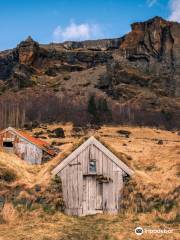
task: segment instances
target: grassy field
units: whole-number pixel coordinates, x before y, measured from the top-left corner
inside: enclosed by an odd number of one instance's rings
[[[42,135],[49,142],[56,142],[61,143],[59,147],[61,151],[59,155],[50,161],[40,166],[35,166],[29,165],[19,159],[14,155],[0,151],[0,196],[7,194],[11,195],[20,186],[20,191],[19,195],[27,194],[27,189],[32,189],[36,184],[40,185],[45,194],[47,191],[47,187],[51,182],[51,170],[82,141],[82,138],[86,136],[95,135],[115,153],[119,156],[122,156],[124,161],[135,171],[134,175],[124,188],[122,210],[118,216],[100,215],[81,217],[73,217],[67,216],[58,211],[51,211],[44,209],[39,205],[29,209],[25,206],[14,206],[11,201],[11,196],[5,203],[0,213],[0,240],[62,240],[66,240],[70,239],[74,240],[117,239],[121,240],[144,239],[159,239],[176,240],[180,239],[180,235],[178,230],[179,224],[179,182],[180,170],[179,166],[180,152],[180,137],[177,133],[153,128],[147,128],[120,126],[104,126],[97,130],[91,129],[86,129],[76,132],[71,124],[57,125],[46,126],[50,130],[60,126],[65,130],[65,138],[54,139],[48,136],[46,129]],[[137,226],[141,226],[147,229],[174,229],[171,234],[156,234],[144,233],[141,237],[135,235],[134,230]],[[130,132],[129,137],[124,136],[117,131],[126,130]],[[11,176],[9,181],[4,180],[3,176]],[[43,130],[39,128],[33,130],[33,133]],[[48,192],[50,200],[52,196]]]
[[[60,213],[56,213],[52,215],[46,214],[40,210],[36,211],[20,213],[18,217],[15,212],[13,217],[11,214],[12,219],[8,223],[0,225],[0,232],[1,240],[48,240],[61,240],[59,239],[68,240],[85,240],[83,239],[92,240],[122,240],[120,239],[127,240],[138,239],[140,238],[134,233],[134,229],[138,226],[148,229],[173,229],[173,233],[169,234],[152,234],[146,233],[142,235],[140,239],[147,240],[154,239],[174,240],[178,240],[180,236],[177,224],[166,224],[159,221],[155,213],[147,214],[125,214],[117,216],[102,215],[98,215],[82,217],[71,217]]]

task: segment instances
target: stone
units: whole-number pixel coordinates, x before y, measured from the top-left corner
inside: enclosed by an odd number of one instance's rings
[[[65,134],[63,128],[59,127],[60,128],[57,128],[52,131],[55,135],[55,137],[60,138],[64,138],[65,136]]]
[[[121,129],[117,131],[121,136],[129,137],[131,134],[131,132],[127,130]]]
[[[158,140],[157,144],[162,145],[163,145],[163,140]]]
[[[36,42],[29,36],[26,40],[21,42],[18,46],[17,49],[18,49],[19,61],[20,64],[31,65],[33,64],[36,58],[37,57],[38,57],[39,44]]]

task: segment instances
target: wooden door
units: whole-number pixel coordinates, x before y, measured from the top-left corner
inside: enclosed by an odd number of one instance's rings
[[[84,176],[83,181],[83,213],[84,215],[88,214],[92,214],[101,213],[103,209],[102,210],[103,202],[103,197],[102,184],[101,184],[96,180],[96,176],[92,176],[92,175],[90,176]]]

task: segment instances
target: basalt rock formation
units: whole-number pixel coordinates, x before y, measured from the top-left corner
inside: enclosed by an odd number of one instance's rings
[[[157,122],[166,126],[167,122],[169,127],[180,127],[180,37],[180,23],[167,21],[159,17],[156,17],[145,22],[140,22],[132,24],[132,31],[123,37],[115,39],[93,40],[78,42],[71,42],[44,44],[39,44],[29,37],[15,48],[11,50],[0,52],[0,89],[2,102],[10,96],[20,100],[22,104],[26,94],[26,102],[33,102],[34,96],[39,97],[38,102],[42,102],[42,94],[46,94],[43,99],[50,99],[57,104],[58,100],[64,97],[71,99],[70,102],[81,107],[81,111],[86,112],[89,96],[94,95],[97,99],[96,107],[100,106],[99,101],[100,98],[106,99],[109,107],[112,113],[111,121],[115,121],[135,123],[157,125]],[[51,107],[46,103],[46,111],[42,113],[38,120],[42,121],[42,115],[49,116],[43,121],[54,121]],[[30,108],[25,107],[25,120],[29,119],[27,112]],[[70,113],[73,114],[77,111],[77,106],[76,108]],[[56,101],[51,99],[56,97]],[[84,117],[88,121],[89,117]]]

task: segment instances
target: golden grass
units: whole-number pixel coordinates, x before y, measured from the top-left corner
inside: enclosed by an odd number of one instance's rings
[[[11,171],[16,175],[17,181],[19,181],[23,184],[32,184],[34,180],[35,176],[40,168],[39,166],[35,166],[28,164],[19,158],[14,154],[10,153],[7,153],[1,150],[0,153],[0,166],[2,171],[2,167],[3,168],[9,171]]]
[[[59,147],[61,151],[58,156],[41,166],[33,166],[26,163],[19,159],[14,155],[0,151],[0,167],[6,168],[14,171],[17,177],[15,182],[20,184],[24,184],[30,187],[36,184],[40,184],[44,190],[47,186],[51,179],[51,170],[61,161],[83,142],[89,135],[94,135],[111,150],[124,161],[134,170],[135,174],[124,189],[124,212],[117,216],[102,215],[90,216],[80,218],[67,216],[58,212],[52,215],[45,213],[42,209],[38,208],[31,212],[23,210],[12,216],[13,221],[7,219],[8,224],[0,224],[0,235],[3,240],[35,240],[48,240],[85,239],[89,240],[98,239],[102,240],[107,239],[125,240],[132,239],[137,239],[133,229],[137,226],[143,226],[155,228],[163,227],[172,228],[178,228],[178,207],[179,197],[178,193],[179,181],[179,173],[180,145],[180,137],[174,132],[167,131],[154,128],[121,126],[104,126],[97,130],[86,131],[82,137],[76,137],[72,131],[72,124],[58,124],[47,126],[49,130],[58,127],[64,127],[66,139],[55,139],[64,144]],[[141,239],[160,239],[175,240],[180,239],[178,231],[174,231],[173,235],[146,235],[141,237]],[[132,133],[129,138],[122,137],[116,132],[120,129],[128,130]],[[152,207],[151,211],[145,211],[148,206],[150,207],[155,200],[160,201],[156,207]],[[168,200],[171,204],[170,209],[165,209],[164,205],[161,201]],[[20,197],[26,197],[27,192],[22,191]],[[157,144],[159,138],[164,140],[162,145]],[[141,213],[139,213],[139,202],[143,208]],[[36,128],[33,132],[41,130]],[[10,211],[6,216],[11,216]],[[54,141],[48,138],[48,142]],[[16,183],[9,183],[11,186]]]
[[[11,224],[9,223],[15,222],[18,217],[18,214],[14,207],[12,203],[5,203],[5,204],[2,211],[2,215],[3,219],[6,223],[7,224]]]
[[[134,215],[130,214],[116,215],[98,215],[82,217],[80,218],[67,216],[61,213],[56,213],[52,215],[45,214],[42,210],[38,210],[31,212],[22,212],[17,220],[11,221],[8,225],[4,224],[0,225],[0,236],[5,240],[51,240],[67,240],[71,239],[76,240],[122,240],[120,239],[126,240],[130,239],[133,240],[138,239],[134,232],[134,230],[137,226],[141,226],[145,228],[160,229],[175,229],[173,234],[164,235],[162,234],[146,234],[140,238],[146,240],[154,239],[174,240],[178,240],[180,236],[179,232],[177,230],[177,226],[171,226],[157,221],[157,217],[156,213],[138,214]]]

